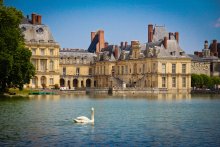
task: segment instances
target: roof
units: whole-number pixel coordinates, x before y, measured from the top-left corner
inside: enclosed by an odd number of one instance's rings
[[[157,26],[155,25],[154,29],[153,32],[154,30],[153,35],[153,42],[155,42],[160,41],[164,39],[164,37],[168,37],[169,35],[167,31],[166,30],[165,26]]]
[[[164,47],[163,42],[164,41],[159,41],[148,43],[146,45],[146,49],[145,53],[147,57],[153,56],[148,54],[150,54],[154,53],[153,52],[157,54],[156,57],[161,58],[189,58],[187,54],[185,54],[185,53],[180,47],[177,41],[175,40],[167,40],[167,48]]]
[[[92,58],[96,56],[96,54],[95,53],[91,53],[85,50],[79,50],[81,51],[77,50],[68,50],[70,51],[66,50],[60,50],[60,57],[74,57],[72,58],[77,57],[85,57]]]
[[[22,21],[22,22],[19,26],[22,31],[22,33],[24,36],[25,41],[36,42],[55,42],[55,41],[49,28],[49,27],[43,24],[38,24],[32,25],[34,24],[29,23],[28,19],[24,18]]]

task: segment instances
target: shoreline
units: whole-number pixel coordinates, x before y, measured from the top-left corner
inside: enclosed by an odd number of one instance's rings
[[[7,97],[26,97],[36,95],[63,95],[74,94],[91,95],[100,95],[104,94],[111,95],[131,95],[135,96],[140,95],[155,95],[164,94],[162,95],[171,94],[204,94],[206,95],[211,94],[218,95],[220,94],[220,90],[192,90],[191,92],[185,93],[174,92],[168,93],[162,93],[148,92],[144,91],[140,92],[141,91],[137,90],[136,91],[131,93],[130,91],[125,90],[120,92],[108,93],[108,91],[101,89],[97,89],[93,91],[87,91],[86,89],[84,90],[80,89],[82,90],[51,90],[49,91],[53,93],[52,94],[42,93],[40,93],[45,91],[40,89],[39,94],[31,94],[29,93],[31,92],[22,94],[20,93],[12,93],[14,94],[8,93],[1,93],[0,96]]]

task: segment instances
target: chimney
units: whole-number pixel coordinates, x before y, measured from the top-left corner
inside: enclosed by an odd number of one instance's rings
[[[179,32],[175,32],[175,38],[177,42],[178,44],[179,42]]]
[[[119,50],[118,52],[118,46],[116,44],[115,48],[114,53],[116,59],[118,59],[118,56],[119,52],[118,54]]]
[[[98,32],[99,42],[99,50],[101,51],[102,48],[104,48],[104,42],[105,44],[104,37],[104,31],[103,30],[99,30]]]
[[[128,44],[127,45],[128,42],[126,40],[125,44],[125,48],[126,48]]]
[[[36,18],[37,18],[37,22],[38,24],[42,24],[42,16],[41,15],[37,15]]]
[[[163,46],[164,44],[165,49],[167,49],[167,39],[168,41],[167,37],[164,37]]]
[[[32,21],[31,19],[32,24],[36,24],[36,14],[32,13]]]
[[[198,56],[198,51],[194,51],[194,55]]]
[[[91,32],[91,42],[92,42],[96,34],[96,32]]]
[[[153,26],[154,25],[150,24],[148,26],[148,43],[151,42],[152,42],[153,38]]]
[[[108,42],[105,42],[104,48],[107,48],[108,46]]]
[[[213,40],[213,51],[214,53],[217,52],[217,40],[215,40],[217,39]]]
[[[169,32],[169,40],[171,40],[171,36],[174,34],[171,32]]]
[[[121,42],[121,46],[119,47],[123,48],[124,45],[123,44],[125,43]]]
[[[195,51],[194,54],[195,55],[199,57],[203,57],[203,53],[198,51]]]

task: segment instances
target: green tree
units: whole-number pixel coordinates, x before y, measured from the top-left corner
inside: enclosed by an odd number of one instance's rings
[[[35,70],[33,65],[30,61],[31,53],[28,49],[25,48],[24,39],[20,29],[19,26],[23,17],[22,13],[14,8],[12,7],[6,7],[2,5],[0,5],[0,57],[0,91],[4,92],[6,89],[12,86],[15,87],[19,87],[19,89],[22,89],[24,84],[27,84],[34,75],[35,74]]]
[[[213,86],[212,87],[214,88],[218,85],[220,85],[220,77],[211,77],[211,82],[212,80]]]
[[[204,87],[208,88],[212,87],[213,83],[212,85],[212,81],[210,77],[204,74],[202,74],[200,75],[203,81],[202,87]]]
[[[198,88],[202,88],[204,83],[203,79],[201,75],[193,74],[191,76],[191,85],[194,87]]]

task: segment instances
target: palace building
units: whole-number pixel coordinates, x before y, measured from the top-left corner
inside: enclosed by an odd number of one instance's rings
[[[94,63],[94,59],[96,55],[96,54],[88,52],[88,51],[81,49],[66,49],[68,48],[60,50],[60,86],[63,87],[68,87],[68,89],[82,89],[86,87],[93,87],[94,79],[92,71],[92,64]]]
[[[217,43],[217,41],[215,38],[209,46],[209,44],[207,40],[205,40],[204,45],[204,50],[203,48],[201,52],[200,51],[196,51],[195,50],[194,55],[190,55],[192,58],[192,73],[199,74],[205,74],[209,76],[215,76],[220,77],[220,43]]]
[[[61,49],[58,43],[54,39],[48,27],[41,22],[41,16],[36,14],[32,14],[32,18],[24,18],[20,27],[24,35],[26,47],[32,51],[32,55],[31,60],[36,69],[36,76],[33,78],[28,86],[34,88],[53,88],[56,84],[59,86],[74,90],[84,90],[87,88],[112,90],[113,92],[119,90],[133,90],[145,92],[167,93],[172,92],[190,92],[191,86],[191,58],[183,51],[179,45],[179,33],[167,32],[165,26],[148,25],[148,39],[147,43],[141,43],[137,40],[133,40],[129,45],[128,42],[123,42],[119,45],[112,45],[105,41],[104,36],[104,30],[99,30],[96,32],[91,32],[91,42],[87,50],[79,49],[69,49],[67,48]]]
[[[168,33],[164,26],[158,26],[148,25],[148,42],[145,44],[140,44],[138,40],[131,41],[130,45],[122,42],[121,46],[107,45],[100,51],[96,52],[97,56],[93,65],[94,69],[94,87],[105,88],[111,87],[114,89],[121,89],[131,88],[140,89],[151,92],[153,90],[159,92],[190,92],[191,86],[191,58],[180,48],[179,43],[179,33]]]
[[[59,45],[54,39],[50,30],[48,26],[42,24],[42,16],[37,14],[32,14],[32,16],[30,20],[28,15],[27,18],[23,18],[22,22],[19,26],[24,36],[26,48],[28,48],[32,53],[31,61],[35,67],[36,71],[36,75],[35,76],[27,86],[31,88],[46,88],[44,87],[53,88],[57,83],[59,86],[60,79],[59,66],[59,50],[60,46]]]

